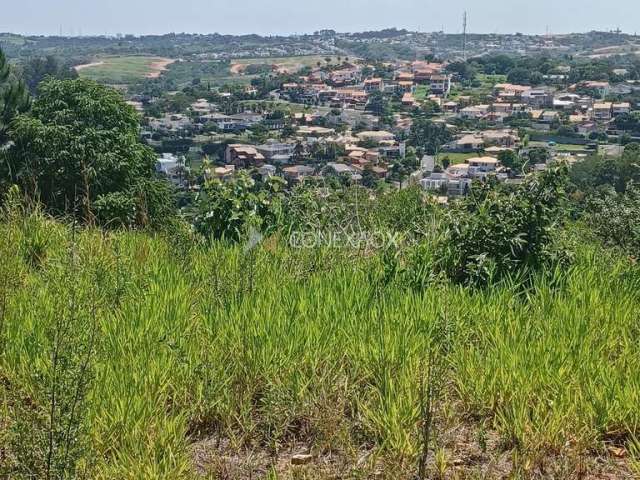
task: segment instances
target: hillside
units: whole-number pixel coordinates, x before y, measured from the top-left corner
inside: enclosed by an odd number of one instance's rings
[[[637,323],[640,271],[626,258],[582,242],[571,268],[537,275],[527,288],[510,281],[479,291],[437,281],[422,291],[405,287],[389,273],[384,255],[362,255],[347,249],[295,249],[276,235],[251,248],[221,244],[193,245],[188,234],[156,235],[140,232],[106,232],[90,229],[76,230],[40,215],[6,210],[0,228],[0,299],[2,407],[0,470],[15,478],[61,472],[73,465],[90,478],[408,478],[416,474],[426,444],[425,465],[430,478],[630,478],[638,469],[640,355]]]

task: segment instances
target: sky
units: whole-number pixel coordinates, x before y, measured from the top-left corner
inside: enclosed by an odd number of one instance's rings
[[[459,33],[462,29],[463,11],[468,11],[468,31],[478,33],[511,33],[544,34],[548,29],[550,33],[584,32],[592,30],[610,30],[619,28],[628,33],[635,33],[640,15],[640,0],[450,0],[446,1],[424,0],[19,0],[3,0],[0,17],[0,32],[54,35],[61,32],[65,35],[116,34],[158,34],[172,32],[236,34],[255,33],[264,35],[279,34],[311,33],[321,29],[332,29],[342,32],[352,32],[394,27],[426,32],[443,30],[448,33]]]

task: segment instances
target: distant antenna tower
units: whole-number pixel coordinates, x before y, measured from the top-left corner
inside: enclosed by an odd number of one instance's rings
[[[467,26],[468,16],[466,10],[463,15],[463,58],[466,62],[467,56],[466,52],[467,48]]]

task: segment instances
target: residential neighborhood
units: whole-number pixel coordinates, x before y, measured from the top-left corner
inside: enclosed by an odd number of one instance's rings
[[[435,196],[451,198],[467,195],[480,181],[516,182],[558,160],[574,163],[602,151],[613,152],[606,144],[628,143],[640,134],[637,121],[639,84],[633,79],[616,77],[616,82],[587,79],[569,83],[572,67],[557,61],[552,74],[521,83],[511,81],[515,75],[477,74],[471,80],[461,73],[461,62],[428,60],[373,62],[358,58],[344,59],[340,63],[320,64],[270,78],[267,84],[256,80],[251,87],[234,86],[212,90],[192,89],[172,94],[189,101],[178,111],[163,111],[160,116],[146,117],[142,137],[159,152],[158,169],[181,188],[196,188],[203,179],[227,180],[242,170],[259,176],[279,176],[291,186],[311,178],[320,181],[338,177],[348,182],[372,187],[401,188],[416,184]],[[163,102],[162,98],[131,97],[143,114]],[[169,166],[166,159],[175,157],[179,168]],[[422,157],[433,158],[425,167]]]

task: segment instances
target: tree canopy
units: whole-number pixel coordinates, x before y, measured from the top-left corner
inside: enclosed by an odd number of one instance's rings
[[[14,76],[5,55],[0,48],[0,148],[7,140],[7,132],[10,124],[15,115],[26,110],[29,105],[29,99],[28,94],[23,83],[18,81]]]
[[[128,192],[142,180],[152,178],[155,161],[155,153],[139,141],[139,119],[134,110],[126,104],[118,92],[88,80],[61,80],[49,79],[41,84],[38,95],[30,112],[17,116],[11,125],[10,136],[13,143],[0,170],[0,179],[5,185],[17,183],[30,198],[40,200],[48,210],[56,214],[78,213],[86,222],[95,219],[94,206],[104,204],[107,195]]]

